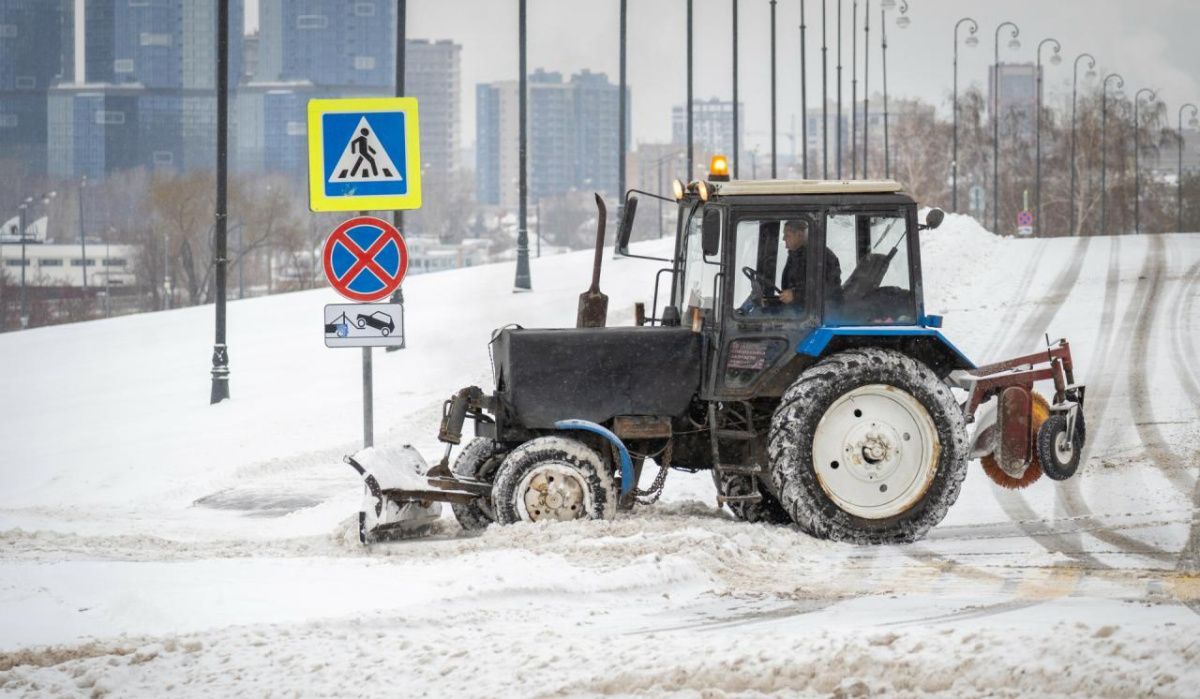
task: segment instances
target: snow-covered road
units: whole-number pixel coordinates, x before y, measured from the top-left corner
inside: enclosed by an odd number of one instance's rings
[[[1045,336],[1068,337],[1087,393],[1089,445],[1079,476],[1060,485],[1045,478],[1023,492],[997,489],[975,464],[948,519],[920,544],[864,548],[813,540],[789,528],[738,523],[716,508],[708,474],[671,473],[662,502],[611,521],[501,527],[465,537],[449,517],[438,536],[362,550],[352,527],[360,486],[339,456],[354,449],[358,427],[357,354],[324,349],[314,328],[327,292],[309,292],[231,304],[233,401],[213,409],[206,404],[211,307],[0,335],[5,367],[0,421],[0,693],[251,694],[469,696],[641,695],[975,695],[1194,696],[1200,683],[1200,353],[1200,235],[1032,240],[999,240],[961,217],[952,217],[923,243],[927,308],[947,313],[945,333],[979,362],[1037,349]],[[430,457],[440,452],[434,438],[441,400],[463,384],[491,385],[485,341],[492,327],[508,322],[546,326],[569,324],[588,273],[590,252],[534,261],[534,294],[508,295],[512,268],[503,266],[416,277],[407,282],[410,350],[375,357],[380,442],[410,441]],[[633,301],[648,298],[653,262],[605,261],[612,322],[630,323]]]

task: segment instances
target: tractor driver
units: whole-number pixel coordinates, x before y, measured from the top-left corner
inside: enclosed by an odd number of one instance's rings
[[[783,241],[788,252],[786,261],[781,277],[779,298],[786,305],[802,305],[805,299],[809,222],[801,218],[785,221],[783,232]],[[836,255],[826,247],[824,251],[824,266],[826,298],[840,304],[842,297],[840,263]]]

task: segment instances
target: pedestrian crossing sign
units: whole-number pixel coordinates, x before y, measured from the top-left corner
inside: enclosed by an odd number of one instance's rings
[[[421,193],[418,108],[416,98],[383,98],[313,99],[308,102],[309,171],[310,209],[314,211],[341,211],[413,209],[421,207]]]

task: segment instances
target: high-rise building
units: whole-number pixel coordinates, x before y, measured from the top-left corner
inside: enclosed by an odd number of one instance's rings
[[[608,81],[606,75],[585,70],[564,81],[561,74],[538,69],[528,77],[528,155],[529,195],[531,200],[561,195],[573,189],[617,195],[619,151],[619,88]],[[511,209],[518,205],[518,138],[518,82],[479,84],[476,89],[476,189],[479,202]]]
[[[708,162],[712,154],[724,154],[732,160],[733,152],[733,102],[714,98],[707,100],[693,100],[693,138],[696,163],[703,167],[697,169],[700,174],[707,172]],[[687,147],[687,114],[685,105],[677,105],[672,108],[672,142]],[[745,150],[744,125],[744,104],[739,103],[739,136],[738,140],[739,148],[744,156]],[[745,161],[739,160],[739,164]]]
[[[61,79],[49,92],[47,121],[48,171],[60,177],[99,176],[111,171],[134,167],[213,168],[215,164],[217,4],[177,0],[64,0],[54,6],[59,10],[62,44]],[[229,35],[230,90],[236,87],[241,71],[243,0],[230,2]]]
[[[34,172],[44,171],[46,158],[46,135],[47,91],[62,68],[62,36],[61,32],[62,10],[60,4],[46,0],[0,0],[0,159],[9,159],[25,164]]]
[[[313,98],[392,96],[395,90],[395,55],[396,3],[392,0],[260,0],[255,73],[238,95],[237,156],[238,168],[250,171],[280,171],[302,177],[306,170],[306,103]],[[425,177],[436,177],[457,170],[460,139],[460,82],[461,46],[450,41],[406,40],[405,94],[417,98],[420,112],[422,167]]]

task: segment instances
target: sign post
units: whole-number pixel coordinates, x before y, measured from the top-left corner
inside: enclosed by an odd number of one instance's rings
[[[1034,217],[1033,213],[1029,208],[1028,202],[1029,196],[1028,190],[1024,191],[1023,209],[1018,213],[1017,220],[1018,227],[1017,234],[1021,237],[1028,237],[1033,235],[1033,229]]]
[[[421,166],[417,101],[412,98],[311,99],[308,104],[309,164],[309,199],[311,211],[359,211],[359,215],[338,226],[324,243],[323,264],[326,277],[336,292],[359,305],[329,305],[325,311],[325,339],[328,347],[358,346],[362,348],[364,447],[373,446],[373,372],[371,347],[379,346],[403,348],[405,342],[403,302],[399,289],[408,265],[408,252],[399,230],[385,220],[368,216],[366,211],[415,209],[421,207]],[[396,292],[399,303],[366,305],[385,298]]]

